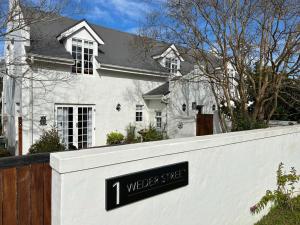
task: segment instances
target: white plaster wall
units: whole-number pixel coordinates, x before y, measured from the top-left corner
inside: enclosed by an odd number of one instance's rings
[[[192,137],[196,135],[196,117],[194,116],[183,116],[181,117],[179,116],[175,118],[172,118],[172,121],[169,122],[168,127],[169,133],[173,139],[174,138],[191,137]]]
[[[168,225],[253,225],[262,215],[251,216],[249,209],[265,194],[266,189],[274,189],[276,185],[276,171],[280,162],[285,163],[287,171],[292,165],[300,172],[300,126],[283,127],[199,137],[187,138],[98,149],[51,154],[50,163],[53,169],[52,188],[52,225],[151,225],[155,224]],[[189,185],[179,189],[159,195],[107,212],[105,208],[105,179],[121,175],[127,174],[183,161],[189,161]]]
[[[189,74],[191,75],[187,75],[181,79],[170,81],[170,92],[168,109],[168,113],[169,125],[168,130],[169,136],[173,138],[180,137],[196,136],[196,119],[192,120],[189,118],[196,118],[198,110],[192,110],[192,102],[196,102],[198,106],[199,105],[204,105],[202,112],[204,114],[214,114],[214,133],[221,133],[218,117],[218,112],[212,110],[213,105],[216,105],[214,96],[211,90],[210,84],[203,78],[198,77],[193,78],[193,74]],[[177,125],[179,123],[184,123],[186,132],[181,130]],[[182,105],[186,103],[186,111],[182,111]],[[191,131],[195,130],[195,132]]]
[[[55,104],[71,104],[75,105],[86,104],[91,104],[95,105],[95,117],[94,146],[97,146],[106,144],[106,134],[113,131],[118,131],[125,134],[125,129],[130,123],[136,125],[138,130],[146,127],[155,119],[153,118],[155,109],[162,107],[158,104],[154,109],[149,109],[149,104],[147,105],[142,97],[142,95],[165,82],[166,78],[153,77],[106,71],[101,71],[97,70],[96,61],[94,58],[94,75],[77,75],[71,73],[71,67],[56,64],[36,63],[27,72],[27,77],[33,77],[33,79],[24,79],[22,85],[22,103],[23,125],[23,153],[26,154],[31,145],[39,138],[43,131],[55,126]],[[72,38],[77,38],[92,41],[94,40],[85,29],[81,29],[66,40],[64,44],[67,50],[71,52],[72,44]],[[143,122],[135,122],[135,112],[137,104],[144,105]],[[40,116],[47,116],[47,126],[40,126]],[[94,41],[94,52],[98,55],[98,44]],[[33,92],[33,106],[31,109],[30,98],[31,92]],[[122,104],[120,113],[116,109],[118,103]],[[33,80],[33,89],[31,89],[31,80]]]
[[[160,100],[162,99],[150,99],[152,100],[147,100],[145,101],[148,107],[149,121],[149,123],[155,126],[156,126],[156,112],[159,111],[162,113],[162,128],[166,127],[167,126],[166,121],[167,123],[167,109],[166,104],[165,104]]]
[[[33,106],[34,116],[33,144],[38,139],[43,129],[49,129],[55,125],[55,111],[54,113],[55,104],[94,104],[96,109],[95,116],[95,146],[106,144],[106,134],[112,131],[118,131],[125,134],[125,129],[130,123],[136,125],[138,130],[144,128],[150,123],[152,114],[148,113],[149,107],[142,98],[142,94],[147,92],[165,82],[165,78],[161,78],[112,72],[100,72],[93,75],[77,75],[70,73],[70,67],[60,67],[55,64],[55,69],[45,64],[39,64],[33,71],[33,75],[36,79],[33,90],[34,94]],[[24,81],[23,86],[23,114],[24,118],[23,127],[23,151],[25,155],[31,145],[30,112],[29,98],[30,92],[30,87],[28,83]],[[136,104],[140,104],[144,105],[144,122],[135,122],[135,116]],[[47,126],[40,126],[39,121],[41,116],[47,116]],[[116,107],[119,102],[121,105],[121,111],[117,112]],[[38,82],[38,77],[48,81]]]

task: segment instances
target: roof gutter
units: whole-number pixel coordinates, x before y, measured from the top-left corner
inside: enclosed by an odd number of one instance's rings
[[[161,99],[164,95],[143,95],[143,98],[147,100],[157,100]]]
[[[34,60],[37,61],[51,63],[61,64],[66,65],[74,65],[74,60],[72,59],[61,58],[57,57],[53,57],[41,55],[37,54],[29,53],[27,54],[28,58],[34,57]]]
[[[159,77],[163,77],[165,78],[169,77],[170,74],[165,72],[154,71],[150,70],[138,69],[130,67],[126,67],[114,65],[108,64],[101,64],[101,68],[100,66],[99,70],[106,70],[119,72],[123,72],[142,75],[147,75]]]

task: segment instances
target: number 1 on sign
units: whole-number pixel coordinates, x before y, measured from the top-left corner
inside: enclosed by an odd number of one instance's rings
[[[120,184],[121,183],[117,182],[113,184],[113,187],[116,187],[116,205],[119,205],[120,203]]]

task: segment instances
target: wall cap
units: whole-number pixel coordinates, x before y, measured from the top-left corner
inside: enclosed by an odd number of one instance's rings
[[[175,154],[192,151],[198,151],[210,148],[232,144],[251,141],[296,133],[300,133],[300,125],[294,125],[294,126],[270,128],[263,129],[229,133],[187,138],[172,139],[161,141],[126,145],[103,148],[95,148],[86,150],[78,151],[59,152],[50,154],[50,164],[52,168],[60,174],[108,166],[122,163],[135,161],[150,158],[152,158]]]

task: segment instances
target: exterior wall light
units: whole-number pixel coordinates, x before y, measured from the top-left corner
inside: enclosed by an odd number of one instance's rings
[[[40,119],[40,126],[46,126],[47,124],[47,120],[46,116],[41,116]]]
[[[116,110],[119,111],[121,110],[121,106],[119,102],[116,107]]]
[[[216,105],[213,105],[212,108],[213,111],[217,110],[216,109]]]
[[[187,107],[185,103],[182,105],[182,109],[185,113],[186,110],[186,106]]]

